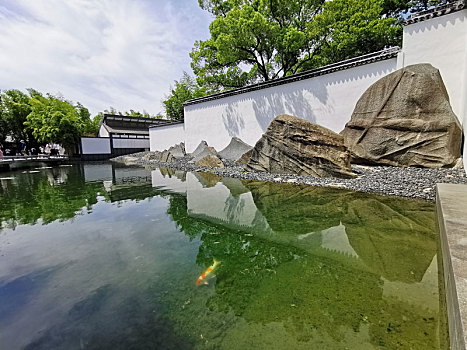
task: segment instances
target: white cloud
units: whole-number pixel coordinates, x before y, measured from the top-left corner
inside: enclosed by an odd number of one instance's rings
[[[191,72],[189,54],[195,40],[206,40],[209,35],[208,26],[212,19],[209,14],[199,8],[196,0],[66,0],[0,0],[0,89],[23,89],[31,87],[43,92],[60,93],[67,99],[80,102],[91,110],[93,114],[112,106],[121,111],[132,109],[145,110],[154,114],[162,110],[161,101],[173,82],[181,77],[184,70]]]

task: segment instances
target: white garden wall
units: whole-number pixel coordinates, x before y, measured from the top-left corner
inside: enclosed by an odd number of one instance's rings
[[[149,149],[150,140],[148,139],[123,138],[113,138],[113,147],[116,148],[126,148],[145,149]]]
[[[149,129],[150,141],[150,151],[154,152],[157,151],[162,151],[167,149],[174,145],[185,141],[185,128],[183,122],[178,124],[172,124],[170,125],[153,127]]]
[[[82,137],[81,140],[82,151],[80,152],[83,154],[110,154],[111,152],[111,146],[110,142],[111,142],[110,138],[100,138]]]
[[[265,131],[272,120],[279,114],[290,114],[310,121],[326,127],[336,132],[340,132],[350,118],[356,103],[365,90],[376,81],[386,75],[396,70],[398,60],[394,57],[380,61],[284,84],[195,104],[185,106],[185,119],[186,151],[191,153],[203,139],[218,151],[227,146],[233,136],[238,137],[250,145],[254,145]]]
[[[420,21],[404,26],[403,39],[403,49],[398,58],[398,68],[419,63],[429,63],[439,69],[449,95],[452,108],[454,112],[462,123],[464,119],[466,111],[466,87],[467,77],[466,72],[467,54],[467,10],[463,10],[426,20]]]

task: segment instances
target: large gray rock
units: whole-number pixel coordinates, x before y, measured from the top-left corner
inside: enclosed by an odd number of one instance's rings
[[[177,158],[181,158],[185,156],[186,155],[184,143],[182,142],[179,144],[177,144],[169,148],[168,150],[172,155],[173,157]]]
[[[199,153],[195,155],[194,156],[192,160],[196,163],[197,162],[203,158],[209,155],[212,155],[217,157],[217,153],[213,147],[206,146],[200,153]]]
[[[219,152],[218,151],[218,156],[222,157],[221,158],[229,160],[234,161],[238,160],[244,154],[253,148],[253,147],[247,144],[240,139],[236,137],[233,137],[230,142],[228,146]]]
[[[459,157],[460,153],[462,134],[461,127],[451,108],[448,95],[438,70],[429,64],[419,64],[409,66],[390,74],[373,84],[362,96],[358,101],[350,120],[341,133],[344,137],[346,146],[350,149],[353,161],[361,163],[380,164],[399,166],[441,167],[454,165]]]
[[[280,115],[273,120],[266,131],[253,149],[250,160],[246,166],[249,171],[267,171],[273,173],[283,173],[324,177],[331,176],[349,178],[354,176],[351,171],[350,162],[350,154],[344,145],[342,136],[328,129],[299,118],[287,115]]]
[[[193,157],[195,157],[199,154],[203,152],[205,149],[209,148],[209,147],[206,141],[202,140],[198,146],[196,148],[190,155]]]

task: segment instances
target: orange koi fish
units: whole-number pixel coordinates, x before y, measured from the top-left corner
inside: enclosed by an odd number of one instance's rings
[[[201,284],[208,284],[207,281],[207,280],[211,275],[216,268],[221,262],[217,261],[214,258],[213,263],[213,265],[212,265],[205,270],[197,280],[196,282],[196,286],[198,286]]]

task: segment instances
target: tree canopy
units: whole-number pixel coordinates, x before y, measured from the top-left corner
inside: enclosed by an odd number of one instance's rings
[[[4,142],[9,135],[16,143],[23,139],[30,146],[36,146],[40,143],[51,142],[59,143],[66,147],[71,147],[79,141],[79,137],[85,135],[95,135],[98,130],[99,118],[90,119],[89,110],[78,102],[75,106],[61,97],[57,97],[49,94],[45,95],[33,89],[29,89],[27,94],[17,90],[9,90],[5,91],[0,94],[0,143]]]
[[[197,82],[185,72],[179,81],[175,81],[175,87],[171,88],[171,92],[170,93],[163,102],[167,118],[171,120],[184,120],[184,114],[183,103],[188,100],[195,98],[201,97],[206,95],[205,89],[198,86]]]
[[[427,8],[432,5],[447,2],[436,0],[334,0],[330,1],[320,0],[198,0],[200,6],[217,17],[210,25],[211,37],[205,41],[197,41],[191,53],[192,67],[197,79],[197,83],[209,93],[240,87],[252,83],[274,79],[386,48],[400,44],[402,31],[399,21],[408,12]]]

